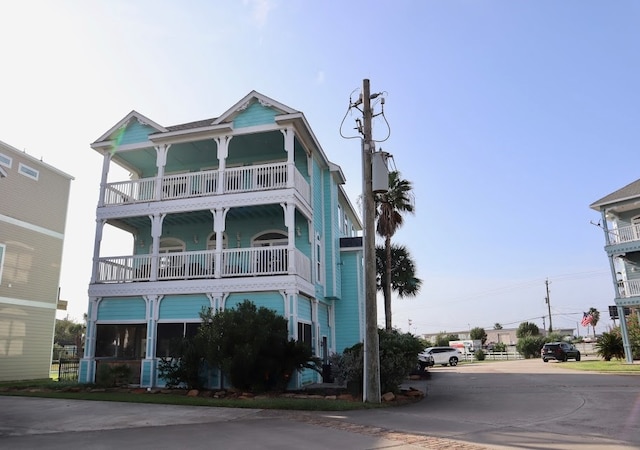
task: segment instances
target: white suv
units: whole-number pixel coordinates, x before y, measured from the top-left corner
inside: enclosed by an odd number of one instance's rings
[[[427,347],[423,352],[418,355],[424,357],[430,354],[433,358],[434,364],[440,364],[443,366],[451,365],[449,366],[456,366],[461,358],[462,354],[458,349],[451,347]]]

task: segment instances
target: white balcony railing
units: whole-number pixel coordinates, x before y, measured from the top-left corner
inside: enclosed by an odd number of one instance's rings
[[[622,280],[618,281],[618,288],[619,298],[628,298],[633,297],[640,296],[640,279],[635,279],[633,280]]]
[[[168,175],[162,178],[161,198],[157,199],[156,186],[156,178],[148,178],[119,182],[108,183],[105,188],[104,199],[104,206],[154,201],[206,196],[210,195],[282,189],[288,186],[287,163],[273,163],[269,164],[226,169],[222,174],[224,178],[223,187],[221,193],[218,186],[221,173],[216,170],[203,171]],[[294,175],[294,185],[306,201],[310,201],[310,185],[296,169]]]
[[[138,281],[192,279],[227,277],[238,277],[280,275],[289,274],[289,253],[287,247],[268,247],[245,248],[235,249],[226,249],[222,251],[222,262],[220,273],[216,275],[215,264],[215,254],[213,250],[201,251],[166,253],[158,256],[158,268],[156,277],[152,277],[151,263],[152,255],[141,255],[110,257],[103,257],[98,260],[98,268],[96,276],[96,283],[118,283]],[[295,273],[310,282],[311,266],[309,258],[296,249],[293,253],[295,264]]]
[[[635,241],[640,241],[640,225],[632,225],[630,226],[620,227],[614,230],[609,230],[609,241],[611,245],[613,245]]]

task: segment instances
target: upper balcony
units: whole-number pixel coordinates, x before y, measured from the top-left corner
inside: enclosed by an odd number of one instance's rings
[[[289,251],[287,247],[260,247],[225,249],[219,254],[212,250],[164,253],[160,255],[133,255],[99,258],[95,283],[118,283],[202,279],[283,275],[298,275],[307,281],[311,281],[311,263],[309,258],[297,249]]]
[[[106,183],[102,205],[107,206],[208,196],[282,189],[293,187],[307,203],[310,203],[310,185],[297,169],[293,167],[293,180],[289,179],[287,162],[227,168],[223,171],[209,170],[169,175],[162,177],[160,189],[158,189],[158,178],[152,177],[134,180]]]

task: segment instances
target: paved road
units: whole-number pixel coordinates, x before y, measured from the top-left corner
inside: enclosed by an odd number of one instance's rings
[[[416,387],[426,390],[428,395],[422,402],[408,406],[378,410],[322,413],[283,412],[240,409],[166,406],[8,397],[0,397],[0,449],[102,449],[125,448],[148,449],[214,448],[229,449],[310,449],[459,449],[640,449],[640,377],[592,374],[572,371],[565,368],[573,363],[543,363],[538,360],[465,364],[454,368],[435,367],[430,380],[413,382]]]

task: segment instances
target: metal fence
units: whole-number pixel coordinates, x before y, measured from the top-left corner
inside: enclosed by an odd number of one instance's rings
[[[79,359],[75,358],[76,359],[61,359],[57,361],[58,367],[57,373],[58,381],[78,381],[79,367]],[[53,365],[55,367],[56,361],[53,361]]]

